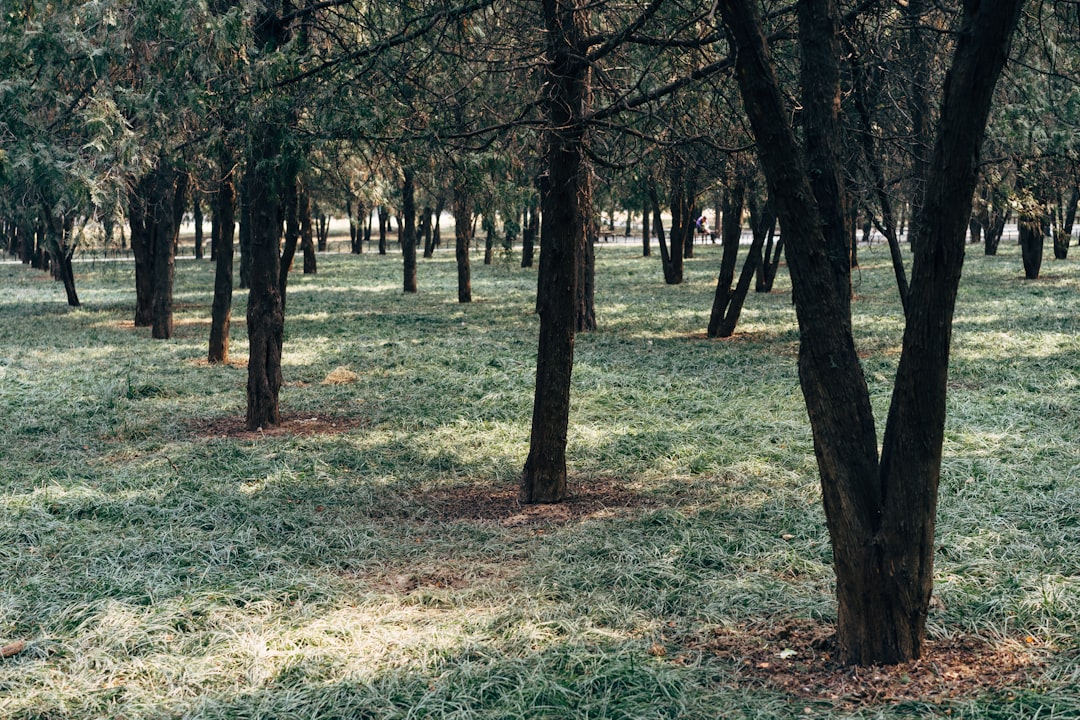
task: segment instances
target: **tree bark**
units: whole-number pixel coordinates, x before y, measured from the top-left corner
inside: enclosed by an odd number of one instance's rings
[[[298,212],[301,246],[303,257],[303,274],[317,274],[316,248],[314,240],[314,232],[312,217],[312,201],[305,188],[299,195],[298,202]]]
[[[458,289],[458,303],[470,303],[472,299],[471,288],[470,248],[472,237],[471,199],[463,181],[459,181],[454,187],[453,196],[453,212],[455,224],[455,251],[457,267]]]
[[[130,230],[130,244],[134,260],[136,299],[134,321],[135,327],[149,327],[153,321],[154,254],[155,248],[152,231],[154,180],[153,172],[142,178],[132,186],[128,196],[128,215]]]
[[[737,48],[736,73],[761,160],[784,231],[800,333],[799,374],[813,434],[837,577],[838,639],[843,661],[860,664],[890,664],[919,657],[932,585],[935,516],[945,414],[946,377],[953,316],[981,141],[995,84],[1006,59],[1021,0],[987,0],[966,5],[942,103],[940,126],[922,199],[904,339],[879,462],[869,396],[851,333],[849,278],[842,220],[843,201],[829,178],[809,174],[811,168],[831,175],[840,165],[829,166],[830,143],[837,136],[837,12],[834,0],[804,0],[799,7],[800,40],[803,50],[803,94],[807,161],[805,166],[792,128],[785,122],[785,107],[754,0],[719,0],[720,9]]]
[[[404,293],[416,293],[417,289],[416,248],[417,250],[415,196],[415,178],[414,171],[410,168],[405,168],[403,172],[404,176],[403,185],[403,202],[404,226],[401,235],[401,246],[403,255],[404,275]]]
[[[157,171],[152,234],[154,246],[154,275],[152,337],[158,339],[170,339],[173,333],[173,294],[175,263],[180,224],[183,216],[184,202],[188,181],[188,175],[169,166],[163,166]]]
[[[524,503],[559,502],[567,492],[566,450],[574,345],[577,289],[581,248],[586,240],[586,224],[591,215],[587,180],[589,172],[583,122],[589,94],[589,68],[583,43],[587,25],[586,11],[573,0],[543,0],[542,7],[547,32],[545,38],[547,91],[543,101],[548,126],[546,131],[548,187],[542,198],[543,216],[538,294],[540,322],[535,389],[529,455],[524,466],[518,496]]]
[[[1026,279],[1032,280],[1038,279],[1042,263],[1044,247],[1044,238],[1041,226],[1040,218],[1032,214],[1022,213],[1018,218],[1019,243],[1021,248],[1022,260]]]
[[[234,238],[235,228],[235,189],[231,157],[223,156],[220,166],[221,178],[214,201],[213,216],[218,227],[215,254],[215,275],[208,357],[209,363],[226,363],[229,358],[229,348],[233,283]]]

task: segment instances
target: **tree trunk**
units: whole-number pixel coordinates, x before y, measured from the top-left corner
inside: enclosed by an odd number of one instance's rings
[[[734,332],[751,282],[761,262],[761,253],[764,235],[755,234],[737,285],[732,286],[742,231],[741,219],[744,205],[745,186],[742,180],[737,180],[725,194],[723,207],[722,234],[723,251],[720,270],[707,332],[709,338],[730,337]]]
[[[220,166],[222,175],[214,203],[213,216],[218,229],[215,253],[215,275],[208,357],[209,363],[226,363],[229,358],[229,347],[233,285],[233,268],[235,221],[235,190],[231,158],[223,154]]]
[[[281,256],[279,266],[279,289],[282,312],[287,308],[287,290],[288,280],[293,264],[300,236],[300,226],[298,216],[299,190],[297,180],[291,180],[284,187],[279,200],[279,206],[284,216],[284,243],[281,249]]]
[[[591,217],[585,219],[586,231],[582,236],[578,259],[579,277],[577,287],[577,304],[575,328],[577,332],[594,332],[597,328],[595,313],[595,246],[598,235],[597,221]],[[591,177],[586,177],[581,180],[584,196],[588,198],[592,198]]]
[[[651,257],[650,219],[650,209],[646,203],[643,209],[642,234],[642,257]]]
[[[251,218],[251,194],[248,186],[251,173],[246,171],[240,180],[239,209],[240,218],[239,225],[238,246],[240,251],[239,274],[240,282],[238,286],[242,289],[250,289],[251,271],[251,241],[252,235]]]
[[[385,206],[380,206],[378,210],[379,227],[378,248],[378,255],[387,255],[387,236],[389,221],[389,212]]]
[[[459,181],[454,187],[453,202],[453,212],[455,224],[455,251],[457,267],[458,289],[458,303],[471,303],[471,286],[470,249],[472,236],[471,199],[463,181]]]
[[[579,254],[585,241],[591,213],[583,119],[589,95],[589,67],[583,42],[587,25],[586,11],[573,0],[542,0],[546,30],[545,41],[548,63],[545,67],[547,88],[543,101],[548,126],[545,134],[549,184],[541,200],[543,217],[538,292],[540,323],[535,390],[529,454],[522,473],[518,499],[524,503],[559,502],[566,496],[566,448],[574,346]]]
[[[1044,241],[1040,220],[1036,215],[1022,213],[1018,217],[1018,230],[1023,264],[1026,279],[1033,280],[1039,277],[1043,257]]]
[[[74,217],[67,215],[58,223],[50,208],[45,208],[43,213],[46,219],[46,231],[48,235],[46,242],[47,251],[52,261],[51,265],[54,276],[62,282],[69,307],[80,307],[80,303],[75,286],[72,259],[76,246],[73,240]]]
[[[483,218],[482,226],[485,231],[485,249],[483,263],[485,265],[491,265],[493,260],[493,251],[496,228],[494,221],[487,213]]]
[[[938,138],[931,157],[921,209],[904,339],[879,462],[869,395],[851,336],[849,273],[842,230],[842,187],[831,182],[841,168],[838,157],[828,160],[838,136],[837,11],[834,0],[806,0],[799,5],[806,153],[804,166],[793,129],[785,122],[785,104],[753,0],[720,0],[719,6],[737,49],[736,73],[761,160],[785,235],[792,235],[786,250],[800,330],[799,374],[813,433],[837,580],[838,616],[837,633],[842,661],[861,664],[891,664],[918,657],[921,650],[932,581],[936,503],[943,437],[947,368],[952,321],[980,146],[995,84],[1006,58],[1019,11],[1020,0],[986,0],[966,5],[953,62],[946,81]]]
[[[175,270],[175,258],[189,175],[164,164],[156,172],[156,187],[152,215],[152,234],[154,246],[154,272],[152,337],[158,339],[170,339],[173,333],[173,290]]]
[[[301,245],[303,257],[303,274],[317,274],[316,248],[314,238],[312,215],[312,205],[310,196],[305,189],[299,196],[298,210]],[[325,242],[322,248],[325,249]]]
[[[203,246],[204,242],[203,227],[203,216],[201,202],[198,191],[193,191],[192,194],[194,231],[194,254],[196,259],[202,259],[204,256],[204,250]]]
[[[1066,260],[1071,242],[1072,231],[1080,198],[1080,186],[1074,185],[1065,209],[1062,228],[1055,228],[1054,241],[1054,251],[1055,259]]]
[[[522,258],[521,263],[521,268],[530,268],[534,265],[535,243],[540,231],[540,220],[537,206],[535,201],[530,201],[527,210],[527,222],[523,232]]]
[[[404,176],[403,185],[403,201],[404,227],[400,237],[404,266],[404,293],[417,293],[416,252],[417,247],[415,199],[415,186],[414,171],[410,168],[405,168],[403,172]]]
[[[429,258],[433,257],[434,249],[434,235],[432,227],[432,217],[433,209],[429,206],[424,206],[422,213],[419,220],[418,232],[423,244],[423,258]]]
[[[135,327],[149,327],[153,320],[154,257],[155,245],[153,241],[153,197],[155,181],[153,171],[135,183],[128,194],[128,214],[130,229],[130,244],[134,260],[136,299],[134,321]]]

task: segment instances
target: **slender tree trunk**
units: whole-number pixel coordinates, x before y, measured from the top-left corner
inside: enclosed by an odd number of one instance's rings
[[[429,206],[424,206],[419,222],[418,229],[419,236],[422,240],[423,246],[423,258],[429,258],[433,257],[434,249],[434,235],[432,227],[432,219],[433,209]]]
[[[312,205],[310,196],[305,189],[299,196],[298,211],[301,245],[303,257],[303,274],[317,274],[316,248],[314,238],[312,216]]]
[[[251,173],[246,171],[240,179],[239,208],[240,219],[239,224],[238,246],[240,251],[239,272],[239,288],[244,289],[250,289],[251,271],[252,208],[251,199],[251,193],[248,187]]]
[[[567,495],[566,448],[574,346],[579,254],[585,240],[591,209],[587,180],[589,174],[582,117],[586,111],[589,94],[588,63],[583,43],[587,25],[586,12],[575,0],[541,0],[547,33],[545,37],[547,92],[544,97],[549,185],[541,200],[543,217],[538,295],[540,322],[536,379],[529,454],[521,478],[519,498],[524,503],[559,502]]]
[[[204,250],[203,219],[202,206],[198,191],[192,191],[192,203],[194,230],[194,254],[196,259],[202,259],[204,256]]]
[[[284,219],[284,243],[281,249],[281,256],[279,266],[279,287],[280,299],[283,313],[287,305],[287,288],[289,275],[293,265],[300,236],[300,226],[298,216],[299,190],[297,181],[293,179],[284,186],[279,202]]]
[[[535,201],[530,201],[527,212],[528,220],[525,228],[523,232],[523,241],[521,267],[526,268],[532,267],[534,263],[535,243],[540,231],[540,221],[538,209]]]
[[[152,234],[154,246],[154,275],[152,337],[158,339],[170,339],[173,333],[173,294],[175,259],[179,233],[188,181],[188,175],[164,164],[155,173],[156,177],[153,209]]]
[[[378,210],[379,227],[378,250],[379,255],[387,255],[387,235],[389,220],[389,212],[384,206],[380,206]]]
[[[1064,211],[1063,226],[1055,228],[1054,241],[1054,254],[1056,260],[1066,260],[1071,242],[1072,231],[1078,205],[1080,201],[1080,186],[1074,185]]]
[[[404,265],[404,293],[417,293],[416,257],[417,241],[415,219],[415,186],[414,171],[410,168],[404,168],[403,199],[404,228],[400,236]]]
[[[577,291],[576,332],[594,332],[597,328],[595,313],[595,246],[598,234],[596,219],[586,218],[586,230],[581,239],[582,244],[579,250],[579,275]],[[591,177],[587,177],[581,180],[584,197],[592,199],[591,183]]]
[[[642,257],[651,257],[650,224],[650,209],[647,203],[643,203],[642,240]]]
[[[458,287],[458,297],[459,303],[470,303],[472,299],[471,288],[470,249],[472,234],[471,200],[463,181],[459,181],[454,187],[453,202],[453,212],[455,224],[455,251],[457,267]]]
[[[233,269],[235,218],[235,190],[231,158],[223,154],[220,166],[221,179],[214,203],[213,216],[219,229],[216,244],[214,291],[208,357],[209,363],[226,363],[229,358],[229,347],[233,285]]]
[[[483,218],[482,228],[485,230],[485,249],[483,263],[485,265],[491,265],[493,260],[493,251],[496,228],[494,220],[486,213]]]

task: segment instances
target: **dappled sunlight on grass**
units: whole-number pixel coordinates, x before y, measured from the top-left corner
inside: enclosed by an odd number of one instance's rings
[[[207,263],[178,264],[178,339],[163,343],[132,327],[132,278],[113,264],[83,268],[78,281],[90,308],[70,312],[58,287],[19,268],[0,267],[0,486],[0,644],[24,639],[27,649],[0,663],[0,715],[19,718],[454,717],[717,717],[795,717],[808,706],[822,716],[898,719],[914,706],[875,704],[850,712],[827,698],[810,700],[747,679],[738,657],[694,649],[724,629],[727,637],[785,620],[826,623],[835,616],[831,559],[813,447],[795,368],[798,334],[785,275],[772,295],[750,295],[735,338],[704,339],[720,247],[700,246],[682,287],[664,286],[658,261],[627,245],[598,252],[597,333],[578,335],[569,434],[570,501],[557,506],[522,507],[515,492],[528,447],[536,356],[535,275],[507,260],[473,268],[475,304],[457,305],[452,252],[420,262],[420,294],[400,292],[400,256],[320,256],[318,276],[292,279],[286,321],[282,428],[259,433],[244,429],[244,291],[235,293],[231,366],[209,366],[204,359],[212,271]],[[1001,259],[968,258],[954,344],[936,554],[938,604],[930,613],[933,638],[969,633],[1014,643],[1035,637],[1048,658],[1044,677],[1012,691],[1036,704],[1067,699],[1080,675],[1074,655],[1080,624],[1080,428],[1076,425],[1080,303],[1073,264],[1051,265],[1046,283],[1016,282],[1010,247]],[[882,428],[902,330],[887,253],[862,252],[853,307],[856,341]],[[994,701],[972,696],[948,707],[981,711]]]

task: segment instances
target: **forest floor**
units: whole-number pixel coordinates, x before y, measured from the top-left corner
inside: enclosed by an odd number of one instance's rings
[[[251,432],[243,426],[246,340],[243,290],[234,297],[231,362],[205,363],[213,271],[209,261],[178,264],[176,337],[160,342],[132,326],[134,271],[125,263],[83,264],[76,277],[84,308],[68,309],[60,285],[21,265],[0,268],[0,718],[791,718],[1080,718],[1080,265],[1047,259],[1041,280],[1024,281],[1017,249],[1003,244],[998,258],[969,253],[957,311],[937,538],[935,593],[923,658],[896,667],[850,668],[835,662],[833,577],[810,435],[796,375],[797,331],[783,269],[775,292],[750,296],[736,337],[722,342],[703,339],[721,250],[700,245],[682,286],[664,286],[658,258],[641,258],[635,245],[597,247],[597,333],[578,336],[569,445],[571,497],[558,505],[521,506],[515,487],[527,451],[537,327],[533,306],[536,275],[507,255],[473,269],[474,304],[457,304],[452,252],[421,262],[419,295],[400,293],[400,256],[320,255],[318,275],[290,279],[280,427]],[[856,339],[880,424],[885,416],[902,328],[887,251],[865,247],[854,275]]]

